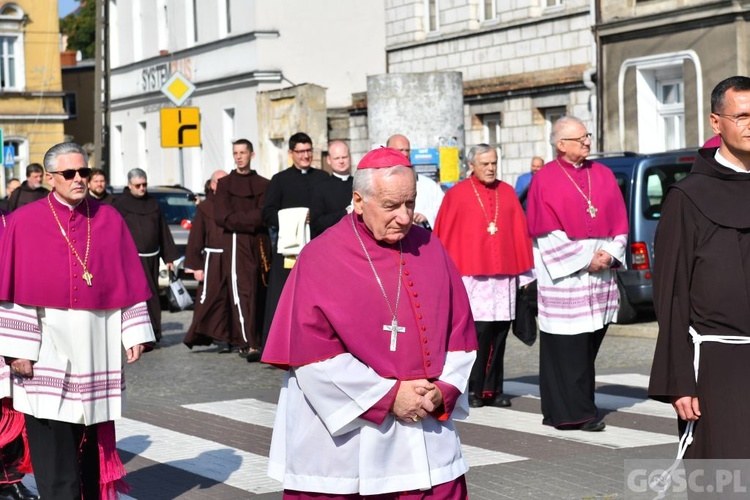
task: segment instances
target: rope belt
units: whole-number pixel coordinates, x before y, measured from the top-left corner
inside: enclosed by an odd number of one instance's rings
[[[237,234],[236,232],[232,234],[232,250],[231,273],[231,278],[233,301],[237,308],[240,322],[243,339],[247,342],[247,336],[245,332],[245,323],[239,298],[237,280],[237,263],[236,258]]]
[[[154,252],[148,253],[138,253],[139,257],[153,257],[158,256],[160,252],[160,248],[156,248],[158,249]]]
[[[210,257],[213,252],[218,254],[223,253],[223,249],[215,248],[211,248],[205,247],[204,251],[206,255],[204,263],[204,284],[200,300],[201,305],[205,302],[207,292],[207,288],[209,268],[209,263]]]
[[[663,498],[672,481],[671,477],[674,470],[676,469],[693,440],[693,434],[696,421],[689,421],[679,441],[677,455],[674,463],[659,476],[655,478],[651,481],[651,487],[659,486],[657,499]],[[689,330],[694,346],[694,358],[693,362],[696,384],[698,380],[700,356],[700,347],[703,342],[712,342],[735,345],[750,344],[750,337],[733,335],[701,335],[691,326]]]

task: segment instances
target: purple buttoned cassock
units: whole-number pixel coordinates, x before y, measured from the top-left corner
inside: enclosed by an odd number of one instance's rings
[[[27,205],[7,216],[7,226],[0,242],[0,300],[27,306],[88,310],[102,310],[126,308],[147,300],[150,293],[132,237],[122,217],[114,208],[91,199],[85,200],[72,209],[58,201],[51,193],[50,196]],[[91,288],[84,282],[82,267],[63,236],[50,208],[50,201],[59,221],[82,260],[86,253],[87,233],[87,202],[91,221],[90,247],[87,268],[93,276]]]
[[[476,349],[476,333],[466,292],[457,269],[441,244],[431,233],[413,226],[403,240],[402,275],[399,283],[399,246],[376,241],[360,216],[352,214],[345,217],[322,235],[310,242],[301,253],[284,288],[263,355],[263,361],[285,369],[302,366],[349,353],[383,377],[400,381],[424,378],[436,383],[443,393],[445,409],[441,419],[449,416],[460,393],[459,389],[440,381],[447,351],[472,351]],[[406,331],[397,335],[396,351],[390,351],[391,333],[383,328],[391,323],[391,314],[365,254],[354,232],[353,220],[380,278],[392,308],[396,303],[397,283],[402,289],[396,316],[399,324]],[[398,387],[396,383],[371,415],[363,415],[367,420],[382,421],[395,397]]]

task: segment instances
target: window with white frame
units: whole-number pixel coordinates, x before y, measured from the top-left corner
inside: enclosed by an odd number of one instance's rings
[[[677,149],[685,147],[685,117],[684,94],[684,82],[680,79],[672,79],[658,80],[656,81],[657,93],[657,112],[660,116],[665,149]]]
[[[137,133],[138,157],[138,167],[147,171],[148,167],[148,153],[147,130],[147,121],[141,121],[138,125]]]
[[[23,72],[22,68],[23,60],[22,44],[19,36],[5,35],[0,35],[0,89],[4,91],[7,90],[20,90],[24,87],[23,80]]]
[[[492,20],[496,19],[497,15],[497,11],[496,0],[480,0],[481,20],[484,21]]]
[[[685,147],[685,108],[683,66],[681,61],[676,61],[675,64],[653,64],[636,67],[636,88],[638,135],[638,148],[640,152],[646,153],[677,149]]]
[[[235,108],[225,108],[222,118],[222,122],[223,136],[222,145],[225,145],[222,154],[224,158],[224,167],[227,168],[234,164],[233,157],[233,148],[229,146],[236,140],[235,129]]]
[[[425,24],[428,32],[433,32],[438,31],[440,27],[439,18],[439,0],[425,0]]]
[[[501,117],[500,113],[483,114],[481,117],[483,132],[483,136],[482,138],[483,142],[497,149],[500,149]]]
[[[562,6],[564,1],[565,0],[543,0],[545,8],[546,7],[555,7]]]

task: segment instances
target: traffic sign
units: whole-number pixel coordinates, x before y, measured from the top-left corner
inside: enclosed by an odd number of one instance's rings
[[[191,96],[196,89],[195,85],[178,71],[175,71],[160,89],[162,93],[168,97],[172,103],[179,107]]]
[[[3,151],[3,163],[5,167],[11,168],[15,166],[15,148],[11,145],[7,145],[9,146],[4,146]]]
[[[200,132],[200,115],[199,108],[190,107],[192,108],[162,108],[160,111],[161,133],[161,145],[163,148],[186,147],[197,147],[201,145]]]

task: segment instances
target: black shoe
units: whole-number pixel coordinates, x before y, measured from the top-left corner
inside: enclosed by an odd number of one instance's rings
[[[262,351],[258,349],[252,349],[247,353],[246,360],[247,362],[251,363],[260,361],[262,356]]]
[[[231,351],[231,346],[227,343],[219,343],[218,347],[217,352],[223,354],[232,352]]]
[[[484,403],[481,398],[480,398],[475,395],[471,394],[470,393],[468,397],[469,405],[472,408],[476,408],[483,407]]]
[[[0,486],[0,498],[18,500],[39,500],[39,496],[35,495],[19,481],[18,482],[7,484]]]
[[[487,405],[495,407],[502,407],[500,408],[510,407],[512,404],[510,399],[501,395],[496,395]]]
[[[581,431],[592,432],[597,432],[601,431],[605,429],[606,425],[601,419],[593,419],[583,424],[580,428]]]

